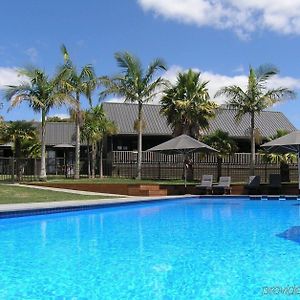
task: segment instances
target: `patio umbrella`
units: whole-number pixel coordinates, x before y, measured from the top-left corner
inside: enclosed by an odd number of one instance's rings
[[[199,152],[218,152],[217,150],[191,137],[187,135],[183,134],[170,140],[156,146],[147,150],[149,152],[157,152],[167,154],[181,154],[184,156],[185,160],[188,154]],[[186,170],[186,166],[184,163],[184,168],[185,188],[186,186],[186,180],[187,174]]]
[[[270,152],[277,153],[283,153],[281,154],[288,153],[297,153],[298,159],[298,166],[299,186],[299,190],[300,188],[300,131],[295,131],[279,138],[266,143],[260,146]]]

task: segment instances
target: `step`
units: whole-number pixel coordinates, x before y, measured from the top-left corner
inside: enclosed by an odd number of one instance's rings
[[[134,187],[130,187],[129,189],[128,187],[128,194],[131,196],[164,196],[168,195],[168,191],[164,189],[156,190],[142,190],[138,188]]]
[[[166,196],[168,195],[168,191],[167,190],[163,190],[153,191],[150,190],[149,192],[149,196]]]
[[[147,185],[141,184],[143,185],[133,185],[132,187],[136,188],[140,188],[140,190],[159,190],[160,188],[160,186],[158,185]]]
[[[140,190],[139,188],[135,188],[132,187],[128,188],[128,195],[131,196],[148,196],[149,194],[147,190]]]

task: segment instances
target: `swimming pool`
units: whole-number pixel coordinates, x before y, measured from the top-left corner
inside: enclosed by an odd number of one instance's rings
[[[299,241],[300,231],[296,229],[300,224],[300,201],[254,201],[247,198],[227,198],[207,199],[191,198],[78,211],[4,219],[0,219],[0,299],[181,299],[274,299],[263,295],[267,288],[276,287],[300,286],[300,246]],[[281,295],[275,299],[287,299],[286,295]]]

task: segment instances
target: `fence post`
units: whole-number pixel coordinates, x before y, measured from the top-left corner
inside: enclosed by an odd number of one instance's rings
[[[13,184],[15,180],[14,179],[15,168],[14,165],[14,157],[12,157],[10,158],[11,172],[11,181]]]
[[[158,175],[160,181],[161,179],[161,164],[159,160],[158,165],[159,169],[158,167],[159,171],[159,175],[158,173],[159,177]]]

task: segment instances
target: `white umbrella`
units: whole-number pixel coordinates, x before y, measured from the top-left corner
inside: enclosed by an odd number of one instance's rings
[[[297,153],[298,157],[298,177],[299,191],[300,189],[300,131],[295,131],[286,135],[261,145],[261,147],[265,149],[269,152],[278,153]]]

